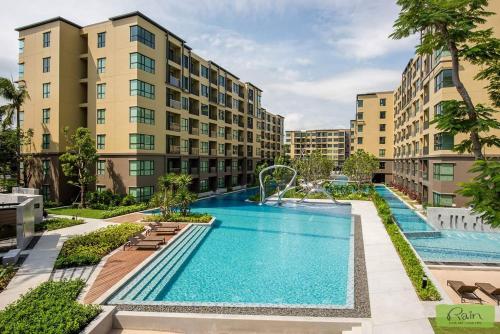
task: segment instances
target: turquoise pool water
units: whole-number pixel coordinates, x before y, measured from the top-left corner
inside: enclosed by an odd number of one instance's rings
[[[255,204],[244,201],[254,190],[248,190],[199,201],[194,206],[193,211],[209,213],[218,217],[213,227],[196,226],[187,231],[123,286],[108,303],[147,304],[253,306],[296,307],[351,307],[353,302],[353,235],[350,206],[335,207],[331,205],[301,206],[290,205],[282,207]]]
[[[474,232],[470,232],[447,230],[441,230],[438,235],[422,237],[412,236],[412,232],[425,232],[434,230],[426,222],[411,209],[400,200],[389,190],[384,186],[376,186],[376,191],[386,199],[393,213],[397,223],[421,258],[425,261],[448,262],[496,263],[500,263],[500,233]]]

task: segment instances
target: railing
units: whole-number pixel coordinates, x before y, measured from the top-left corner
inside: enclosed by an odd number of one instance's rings
[[[180,89],[180,79],[179,79],[175,77],[170,75],[169,78],[169,84],[173,86],[179,87]]]
[[[189,133],[192,135],[199,135],[199,128],[193,127],[191,127]]]
[[[181,60],[180,56],[178,56],[174,54],[175,55],[169,55],[168,59],[180,65],[181,64]]]
[[[181,109],[181,102],[177,100],[171,99],[169,99],[169,107],[176,109]]]
[[[170,145],[172,146],[168,146],[167,151],[168,153],[173,154],[179,154],[180,152],[180,146],[174,146]]]
[[[193,147],[189,149],[189,154],[193,155],[197,155],[199,154],[199,150],[200,149],[196,148]]]
[[[180,168],[169,168],[169,172],[172,173],[178,173],[180,172]]]
[[[197,175],[198,175],[198,168],[194,167],[193,167],[191,168],[190,169],[190,174]]]
[[[198,115],[200,114],[200,110],[199,107],[197,108],[190,106],[189,109],[189,113],[194,115]]]
[[[217,149],[210,149],[210,155],[214,156],[217,155]]]
[[[424,147],[423,150],[423,155],[428,155],[429,153],[429,147]]]
[[[168,126],[168,130],[179,132],[180,130],[180,124],[178,123],[169,123]]]
[[[216,173],[217,172],[216,167],[210,167],[209,170],[210,173]]]

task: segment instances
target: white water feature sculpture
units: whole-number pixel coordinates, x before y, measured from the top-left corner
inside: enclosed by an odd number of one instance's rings
[[[293,175],[291,179],[282,191],[278,191],[277,198],[278,196],[278,202],[277,200],[278,206],[281,202],[282,197],[289,189],[293,188],[297,175],[297,171],[294,169],[288,166],[284,165],[274,165],[265,168],[259,173],[260,193],[260,204],[264,204],[267,199],[267,197],[265,197],[265,190],[263,181],[263,177],[264,173],[270,170],[276,169],[280,168],[287,169],[293,172]]]

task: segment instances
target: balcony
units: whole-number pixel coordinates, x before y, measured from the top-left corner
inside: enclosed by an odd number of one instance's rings
[[[177,100],[173,99],[169,99],[169,103],[168,106],[175,109],[181,109],[181,102]]]
[[[423,129],[425,130],[429,128],[429,121],[427,120],[423,122]]]
[[[199,173],[199,172],[198,168],[194,167],[191,167],[190,170],[190,174],[194,175],[198,175]]]
[[[189,113],[193,115],[197,115],[197,117],[200,113],[199,107],[195,107],[192,105],[190,105],[189,108]]]
[[[199,149],[196,147],[191,147],[189,150],[189,154],[194,155],[199,155]]]
[[[180,173],[180,168],[169,168],[169,173]]]
[[[180,154],[180,146],[171,145],[167,147],[167,153],[170,154]]]
[[[195,127],[191,127],[189,133],[189,134],[194,135],[199,135],[199,128]]]
[[[210,167],[209,169],[209,173],[214,174],[218,171],[217,170],[216,167]]]
[[[429,153],[429,147],[423,147],[423,155],[428,155]]]
[[[180,88],[181,86],[181,84],[180,79],[177,78],[171,75],[169,77],[169,84],[176,87]]]
[[[217,150],[215,149],[210,149],[210,155],[213,156],[217,155]]]
[[[168,59],[179,65],[181,64],[181,60],[180,56],[179,56],[175,54],[169,54],[169,55]]]

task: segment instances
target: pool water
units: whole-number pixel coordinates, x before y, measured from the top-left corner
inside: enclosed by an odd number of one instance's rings
[[[449,230],[440,230],[438,234],[433,234],[423,237],[418,234],[411,235],[414,232],[426,232],[434,230],[426,221],[419,216],[388,189],[384,186],[376,186],[376,190],[388,203],[400,229],[404,232],[410,243],[424,261],[447,262],[493,263],[500,263],[500,233],[459,231]]]
[[[110,304],[124,303],[194,305],[266,306],[287,307],[353,307],[353,232],[350,206],[316,206],[286,205],[282,207],[250,203],[245,201],[255,190],[248,190],[198,201],[192,210],[196,212],[207,212],[217,217],[214,227],[194,226],[180,237],[123,286],[111,299]]]

